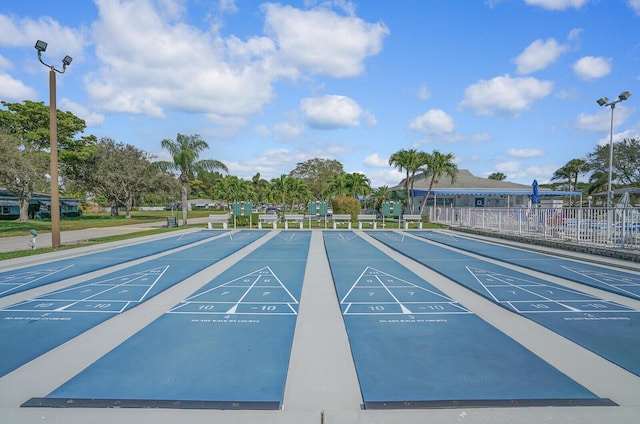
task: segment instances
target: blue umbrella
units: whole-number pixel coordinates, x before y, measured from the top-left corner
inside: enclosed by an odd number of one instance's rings
[[[531,200],[533,204],[537,204],[540,203],[539,193],[538,188],[538,184],[537,180],[534,179],[533,184],[532,182],[533,189],[532,200]]]

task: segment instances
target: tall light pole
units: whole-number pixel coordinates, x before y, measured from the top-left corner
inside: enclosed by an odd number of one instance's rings
[[[39,39],[34,46],[37,51],[39,61],[44,65],[50,69],[50,76],[49,80],[50,92],[50,167],[51,189],[51,202],[50,207],[52,239],[52,247],[58,247],[61,245],[60,236],[60,216],[58,174],[58,149],[57,126],[56,86],[56,72],[60,73],[64,73],[67,67],[73,59],[67,55],[62,60],[63,66],[62,70],[58,70],[52,65],[45,63],[42,59],[42,53],[46,51],[47,43]]]
[[[598,105],[612,108],[611,109],[610,139],[609,148],[609,164],[608,177],[607,200],[607,206],[611,208],[612,202],[612,179],[613,157],[613,122],[614,111],[616,104],[620,102],[628,99],[632,94],[628,91],[623,91],[619,96],[617,100],[610,102],[607,97],[603,97],[597,100]]]

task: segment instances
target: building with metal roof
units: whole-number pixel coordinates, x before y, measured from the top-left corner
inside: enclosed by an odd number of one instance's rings
[[[530,206],[533,189],[532,185],[528,185],[479,177],[475,176],[467,169],[459,169],[454,182],[448,177],[444,176],[433,186],[427,203],[427,207],[434,205],[452,207],[525,207]],[[415,176],[413,191],[415,209],[419,206],[429,189],[430,178],[421,173]],[[543,203],[549,202],[551,197],[577,197],[582,198],[582,192],[576,191],[557,191],[541,188],[538,193]],[[404,178],[398,185],[392,188],[393,191],[406,191]]]

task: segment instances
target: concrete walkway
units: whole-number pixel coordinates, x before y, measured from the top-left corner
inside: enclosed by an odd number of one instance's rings
[[[81,243],[96,238],[135,233],[148,230],[155,228],[166,228],[167,224],[165,220],[156,222],[142,223],[109,227],[92,228],[80,230],[62,231],[60,236],[62,245]],[[0,237],[0,252],[9,252],[30,249],[30,243],[33,237],[27,234],[23,236],[5,237]],[[37,248],[50,248],[52,245],[52,240],[51,233],[40,233],[36,240]],[[188,224],[203,224],[203,228],[206,228],[207,218],[192,218],[188,220]]]

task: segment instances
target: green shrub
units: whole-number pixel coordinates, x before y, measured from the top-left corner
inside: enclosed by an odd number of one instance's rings
[[[360,203],[357,199],[349,197],[336,197],[332,202],[332,208],[334,214],[351,214],[351,219],[354,223],[356,221],[358,213],[360,212]]]

